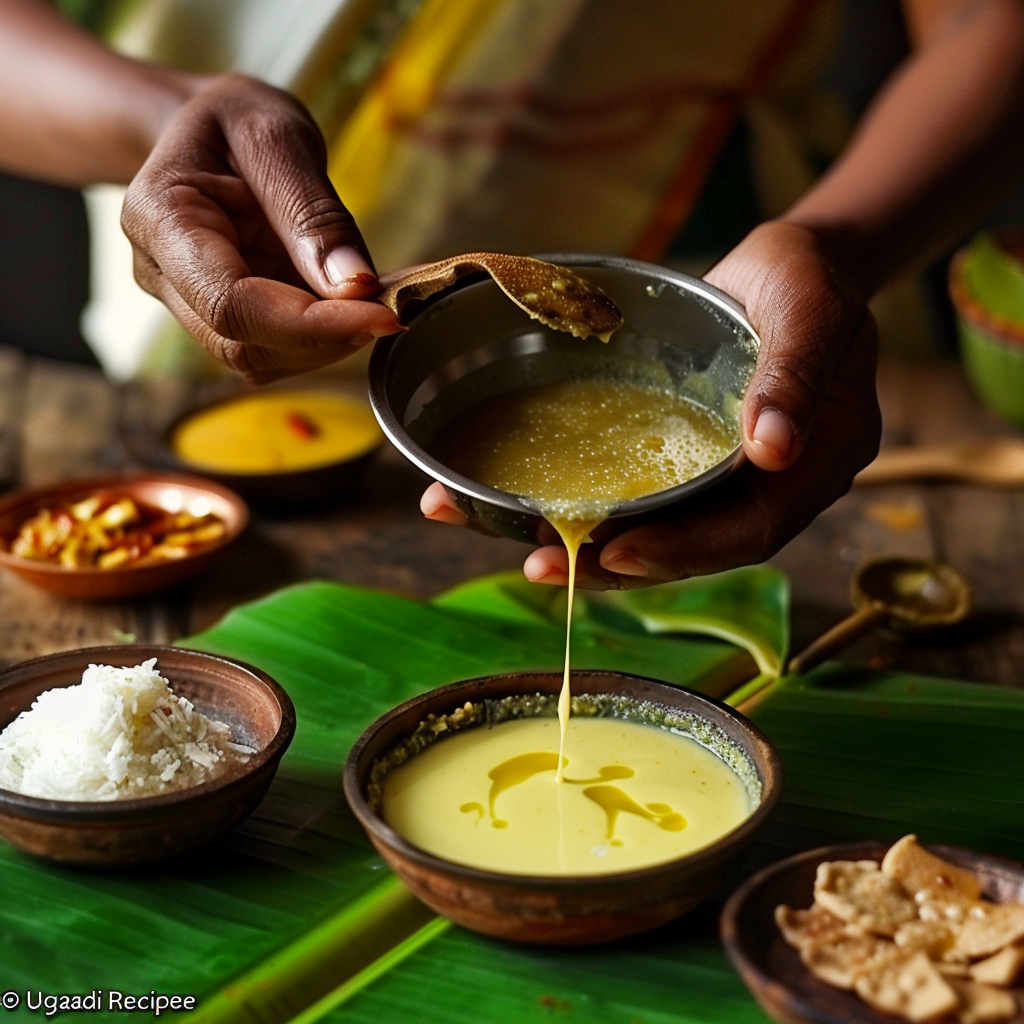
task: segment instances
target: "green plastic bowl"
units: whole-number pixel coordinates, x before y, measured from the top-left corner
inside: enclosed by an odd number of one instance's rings
[[[1009,318],[1005,285],[1010,274],[1017,272],[1009,255],[1002,257],[1003,265],[999,266],[994,257],[998,252],[990,236],[981,236],[956,254],[950,268],[949,289],[957,314],[959,340],[964,368],[973,389],[981,401],[996,414],[1018,427],[1024,429],[1024,318]]]

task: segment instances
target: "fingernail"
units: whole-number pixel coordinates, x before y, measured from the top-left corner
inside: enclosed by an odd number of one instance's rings
[[[617,554],[604,563],[604,567],[610,571],[625,575],[645,577],[650,575],[649,567],[633,554],[624,551]]]
[[[468,519],[456,510],[445,507],[437,509],[429,518],[433,521],[440,522],[451,525],[462,526],[466,525]]]
[[[751,437],[754,442],[763,446],[779,459],[786,459],[792,446],[793,438],[793,430],[790,421],[780,412],[773,408],[766,408],[761,410],[756,421]]]
[[[436,496],[428,490],[421,499],[420,505],[422,514],[427,518],[436,521],[454,525],[464,525],[467,521],[466,517],[446,501],[444,495]]]
[[[536,583],[542,583],[562,585],[567,584],[567,579],[566,574],[557,568],[552,566],[545,568],[538,574],[531,571],[529,567],[524,566],[524,573],[529,581]]]
[[[409,329],[400,324],[396,323],[381,325],[367,330],[357,335],[355,340],[362,345],[369,344],[381,338],[390,336]]]
[[[424,516],[432,521],[453,525],[461,526],[466,524],[467,520],[461,513],[447,505],[440,504],[431,511],[424,511]]]
[[[337,247],[324,258],[324,270],[331,283],[335,285],[350,284],[373,285],[377,284],[377,277],[363,255],[352,247]]]

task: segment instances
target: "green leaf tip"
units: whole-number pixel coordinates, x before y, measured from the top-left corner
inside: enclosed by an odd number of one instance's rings
[[[790,587],[786,575],[774,567],[761,565],[739,568],[711,576],[693,578],[646,589],[605,593],[596,598],[634,616],[651,633],[685,633],[715,636],[747,650],[755,660],[760,673],[775,678],[782,674],[789,648]]]

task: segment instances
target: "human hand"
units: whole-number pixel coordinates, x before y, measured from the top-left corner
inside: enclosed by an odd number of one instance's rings
[[[359,231],[327,178],[325,146],[320,132],[304,108],[288,94],[252,79],[231,75],[214,79],[172,117],[127,193],[121,225],[134,246],[135,277],[144,289],[161,299],[204,348],[257,384],[324,366],[348,356],[375,338],[400,330],[396,316],[383,305],[369,301],[381,288]]]
[[[743,406],[741,428],[748,463],[706,495],[661,519],[617,534],[612,519],[580,551],[577,584],[590,589],[626,589],[719,571],[768,558],[848,489],[854,477],[876,454],[882,425],[875,392],[877,337],[874,322],[863,300],[845,284],[819,239],[806,228],[783,222],[769,222],[758,227],[708,274],[706,279],[742,303],[763,344]],[[551,544],[532,552],[523,569],[532,581],[564,585],[567,581],[566,549]],[[426,517],[459,525],[466,522],[438,483],[426,491],[420,505]]]

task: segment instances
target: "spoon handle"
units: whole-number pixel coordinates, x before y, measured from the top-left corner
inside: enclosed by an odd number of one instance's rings
[[[887,615],[886,606],[879,602],[874,602],[859,609],[827,631],[798,655],[791,659],[786,670],[790,674],[803,674],[868,632],[885,619]]]
[[[970,475],[970,467],[965,467],[950,456],[949,446],[927,445],[885,449],[879,453],[875,460],[858,474],[855,481],[859,485],[876,485],[932,477],[956,478]]]
[[[989,487],[1019,487],[1024,485],[1024,442],[1014,438],[999,437],[969,439],[957,441],[883,449],[874,461],[858,474],[855,481],[859,485],[873,485],[931,478],[943,479]]]

